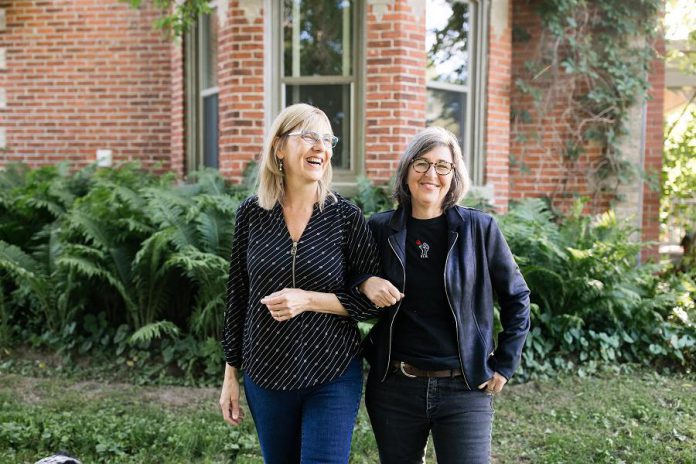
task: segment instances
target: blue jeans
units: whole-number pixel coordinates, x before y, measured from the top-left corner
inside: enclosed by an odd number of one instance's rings
[[[358,356],[352,361],[343,375],[325,384],[298,390],[272,390],[259,387],[245,374],[244,379],[244,389],[251,413],[255,423],[265,464],[347,463],[349,458],[352,434],[362,392],[362,358]]]
[[[461,376],[452,378],[409,378],[397,373],[390,373],[383,383],[372,372],[368,377],[365,402],[377,442],[381,464],[407,464],[423,462],[428,436],[431,431],[438,464],[468,463],[477,464],[490,463],[491,438],[493,414],[492,395],[476,390],[468,390]]]

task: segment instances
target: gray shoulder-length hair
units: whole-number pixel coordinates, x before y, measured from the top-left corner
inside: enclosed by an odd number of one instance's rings
[[[450,151],[454,166],[450,188],[443,200],[442,207],[443,211],[457,204],[466,194],[471,186],[468,172],[464,163],[461,148],[455,135],[446,129],[438,127],[430,127],[417,134],[408,145],[400,160],[397,170],[393,196],[400,207],[411,207],[411,195],[407,183],[408,173],[412,161],[439,146],[447,147]]]
[[[296,130],[303,130],[314,125],[316,121],[322,121],[331,129],[330,121],[323,111],[308,104],[299,103],[287,107],[276,117],[271,126],[268,137],[265,142],[259,168],[259,182],[257,193],[259,206],[267,210],[272,209],[278,201],[282,203],[285,192],[284,174],[280,169],[280,163],[277,155],[278,151],[283,149],[287,139],[286,135]],[[336,202],[336,197],[331,191],[332,168],[330,162],[318,183],[317,190],[319,206],[322,208],[328,196]]]

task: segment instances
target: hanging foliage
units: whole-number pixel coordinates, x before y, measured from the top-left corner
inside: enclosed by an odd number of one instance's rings
[[[209,0],[151,0],[152,5],[161,11],[160,17],[155,20],[154,24],[156,28],[161,30],[170,37],[181,37],[196,21],[199,15],[209,13],[212,11]],[[118,0],[129,4],[135,8],[140,8],[144,0]]]
[[[618,186],[641,175],[640,168],[626,160],[621,151],[621,144],[625,141],[631,108],[642,101],[649,89],[649,65],[656,56],[654,46],[661,0],[541,0],[537,9],[543,28],[534,56],[525,63],[523,74],[514,84],[525,97],[520,100],[530,103],[514,108],[512,113],[513,135],[523,146],[523,152],[512,159],[512,164],[525,173],[524,145],[534,141],[542,145],[547,157],[558,161],[566,177],[559,180],[559,194],[565,194],[572,176],[585,175],[590,181],[590,188],[595,196],[605,194],[611,199],[616,198]],[[590,172],[578,173],[578,169],[584,169],[577,161],[590,145],[597,147],[601,154],[599,161],[593,165]],[[532,32],[516,27],[512,39],[517,42],[529,41]]]

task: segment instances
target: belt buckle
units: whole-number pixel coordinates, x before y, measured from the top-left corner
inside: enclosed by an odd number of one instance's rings
[[[406,371],[405,373],[404,366],[405,364],[402,360],[399,364],[399,368],[403,375],[409,378],[415,378],[418,376],[409,374]]]

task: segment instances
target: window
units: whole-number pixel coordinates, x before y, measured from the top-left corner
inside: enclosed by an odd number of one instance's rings
[[[186,88],[186,172],[191,172],[203,166],[219,168],[218,143],[218,107],[217,67],[218,19],[214,9],[211,14],[201,15],[198,21],[187,33],[185,40]]]
[[[277,113],[282,107],[301,102],[311,104],[323,110],[330,119],[334,133],[340,140],[333,153],[332,162],[333,167],[348,172],[355,170],[355,158],[352,154],[356,147],[355,121],[356,71],[357,27],[356,0],[280,0],[279,24],[280,36],[276,42],[278,48],[274,60],[278,67],[279,81],[276,86],[281,107],[275,108]]]
[[[482,34],[485,8],[480,2],[466,2],[459,0],[427,0],[426,29],[426,47],[428,62],[426,75],[427,79],[427,93],[426,124],[447,128],[457,136],[461,145],[467,167],[475,184],[479,185],[483,184],[483,162],[482,157],[483,131],[485,114],[483,110],[484,80],[482,76],[485,38]]]

